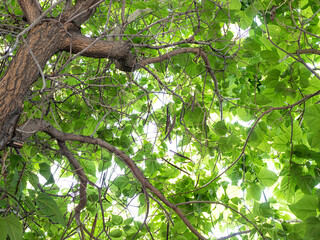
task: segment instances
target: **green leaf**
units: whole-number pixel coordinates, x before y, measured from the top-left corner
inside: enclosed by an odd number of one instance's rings
[[[13,168],[14,168],[18,166],[20,162],[24,162],[24,161],[23,157],[20,156],[15,154],[11,154],[10,157],[10,165],[11,163]]]
[[[5,240],[7,236],[11,239],[9,240],[21,240],[22,238],[23,229],[22,225],[17,217],[13,215],[8,215],[10,216],[4,217],[6,218],[0,217],[0,232],[1,230],[0,239],[1,239]]]
[[[289,135],[287,134],[284,134],[274,137],[274,140],[272,146],[276,151],[281,152],[285,152],[287,149],[289,145],[288,146],[289,140]]]
[[[277,65],[279,60],[279,56],[277,52],[272,51],[268,50],[262,50],[260,53],[260,54],[262,58],[263,59],[269,64],[275,66],[273,65]]]
[[[284,176],[281,182],[280,192],[284,195],[285,199],[290,203],[294,195],[295,191],[296,183],[295,185],[294,181],[291,176]]]
[[[215,122],[214,128],[215,132],[220,135],[222,136],[226,134],[228,130],[226,126],[224,121],[220,121],[216,123]]]
[[[282,115],[277,111],[274,111],[270,113],[267,118],[267,122],[269,126],[273,127],[277,126],[281,123],[281,119]]]
[[[261,49],[261,45],[252,38],[248,37],[249,38],[246,38],[243,44],[243,47],[248,50],[254,51],[258,51],[258,53]]]
[[[81,160],[80,162],[84,169],[86,173],[91,174],[89,175],[95,176],[96,174],[96,166],[94,162],[89,160]]]
[[[158,160],[153,159],[149,159],[145,161],[146,166],[146,170],[147,170],[149,174],[154,174],[158,171],[160,167],[158,162],[156,161]]]
[[[308,238],[314,239],[318,239],[320,235],[320,222],[319,218],[315,217],[310,217],[305,221],[306,223],[306,228],[305,237]]]
[[[231,10],[237,10],[241,9],[241,4],[239,0],[227,0],[229,1],[223,0],[225,3],[228,2],[228,8]]]
[[[61,224],[64,227],[66,227],[66,224],[61,211],[60,210],[57,204],[53,199],[52,197],[44,193],[39,193],[37,199],[36,197],[36,202],[39,207],[39,212],[54,222],[57,223]]]
[[[35,174],[31,172],[30,174],[29,172],[29,181],[34,188],[36,189],[38,188],[39,180],[38,176]]]
[[[174,226],[174,229],[178,232],[176,233],[183,234],[186,230],[187,232],[187,228],[185,224],[182,220],[178,221],[177,221]]]
[[[312,129],[313,133],[314,132],[320,131],[320,126],[319,122],[320,116],[320,105],[318,104],[305,108],[304,119],[305,121],[311,130]]]
[[[266,85],[268,87],[275,87],[278,82],[280,75],[280,70],[276,69],[271,69],[273,70],[268,71],[266,80],[264,81],[264,85]]]
[[[111,166],[111,162],[110,160],[106,160],[102,159],[103,160],[99,161],[98,167],[98,171],[101,172],[107,169]]]
[[[187,238],[181,235],[177,235],[179,236],[175,237],[175,240],[189,240]]]
[[[245,109],[241,108],[239,109],[237,109],[237,114],[241,120],[247,122],[251,120],[252,118],[252,117]]]
[[[313,189],[317,183],[316,184],[315,178],[310,175],[305,175],[307,176],[300,176],[296,178],[298,187],[300,188],[303,193],[308,194],[312,194]]]
[[[126,187],[129,183],[129,177],[126,175],[122,175],[118,177],[113,181],[115,182],[113,182],[115,186],[116,186],[120,189],[122,189]]]
[[[229,142],[227,137],[220,137],[219,141],[218,142],[219,149],[223,152],[227,152],[232,150],[232,144]]]
[[[262,191],[260,186],[256,184],[254,185],[250,185],[248,189],[247,190],[247,199],[249,200],[253,199],[257,201],[260,201],[261,197],[261,191]]]
[[[251,26],[252,22],[253,22],[253,18],[250,16],[249,15],[247,12],[243,11],[237,11],[237,13],[236,13],[238,16],[240,20],[238,23],[241,29],[246,29]]]
[[[112,220],[113,224],[117,225],[121,225],[123,222],[123,218],[121,216],[112,214]]]
[[[294,215],[300,219],[304,221],[310,217],[314,217],[318,214],[316,212],[318,205],[318,198],[312,195],[306,195],[297,202],[297,203],[290,205],[289,204],[289,208]]]
[[[295,145],[294,148],[294,152],[293,152],[297,157],[302,158],[308,158],[310,150],[309,152],[309,148],[305,145],[301,144],[299,145]]]
[[[278,178],[277,174],[272,171],[269,170],[265,168],[261,168],[259,173],[258,176],[259,181],[260,181],[263,186],[270,187],[276,182]]]
[[[131,145],[132,141],[129,137],[124,134],[122,134],[120,138],[120,143],[123,148],[127,148]]]
[[[129,218],[125,219],[123,223],[125,224],[123,225],[129,225],[133,222],[134,218],[130,217],[132,218]]]
[[[113,238],[118,238],[122,236],[122,231],[118,229],[111,231],[109,234],[110,237]]]
[[[271,207],[270,206],[270,202],[264,202],[266,203],[261,203],[259,206],[259,211],[261,216],[268,218],[273,216],[273,211]]]
[[[6,240],[7,238],[7,223],[2,216],[1,218],[0,216],[0,232],[1,232],[0,236],[0,240]]]
[[[272,101],[265,96],[261,94],[257,94],[255,97],[256,104],[261,105],[266,105],[270,103]]]
[[[52,173],[51,174],[51,169],[50,165],[46,164],[48,163],[43,162],[39,164],[40,168],[40,171],[39,171],[42,176],[47,180],[46,184],[49,184],[54,183],[54,179]]]
[[[81,67],[82,66],[75,65],[77,66],[73,66],[71,69],[72,73],[75,74],[79,74],[83,73],[83,71]]]
[[[320,131],[318,132],[310,132],[307,136],[308,142],[312,148],[320,148],[320,140],[319,142],[320,136]]]
[[[268,29],[270,34],[273,35],[279,35],[281,32],[281,28],[277,25],[268,24]]]

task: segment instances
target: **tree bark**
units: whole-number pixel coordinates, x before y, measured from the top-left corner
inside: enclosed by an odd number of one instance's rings
[[[98,58],[108,58],[116,60],[116,65],[120,70],[129,71],[133,71],[135,66],[136,58],[129,52],[132,46],[128,43],[122,42],[110,42],[91,38],[81,35],[80,30],[78,26],[86,20],[94,10],[96,1],[91,0],[80,1],[62,16],[63,21],[56,19],[44,19],[33,28],[30,31],[27,38],[23,43],[11,62],[6,72],[0,81],[0,150],[6,147],[12,138],[20,115],[23,109],[23,103],[27,93],[33,83],[37,81],[48,60],[59,51],[66,51],[80,54],[80,55]],[[20,6],[30,24],[40,18],[41,10],[36,0],[19,0]]]
[[[67,32],[60,26],[51,22],[43,22],[30,31],[29,36],[24,44],[20,48],[11,62],[6,72],[0,82],[0,150],[4,148],[12,138],[16,124],[23,108],[23,102],[27,92],[33,83],[39,78],[40,74],[46,63],[60,48],[61,40],[67,37]],[[36,60],[37,62],[41,69],[37,66]],[[32,54],[33,54],[35,58],[34,60]]]
[[[42,11],[41,7],[40,6],[38,1],[36,0],[18,0],[20,6],[27,20],[30,24],[33,22],[41,15]]]

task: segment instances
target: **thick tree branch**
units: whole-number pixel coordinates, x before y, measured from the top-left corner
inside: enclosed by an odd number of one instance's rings
[[[64,39],[68,35],[65,30],[56,24],[52,24],[49,22],[45,22],[34,27],[30,32],[25,44],[21,46],[19,50],[11,62],[6,72],[3,76],[0,82],[0,150],[4,148],[11,139],[16,124],[23,108],[23,102],[25,99],[25,95],[33,83],[38,80],[40,71],[39,70],[44,68],[45,65],[52,55],[59,51],[61,43],[60,39]]]
[[[94,138],[89,136],[78,135],[69,133],[65,133],[60,131],[56,129],[49,123],[44,120],[38,119],[30,119],[27,123],[23,125],[17,130],[16,135],[19,141],[25,141],[29,137],[34,134],[40,131],[44,132],[61,142],[68,141],[78,141],[83,143],[87,143],[91,144],[98,145],[106,149],[110,152],[113,153],[127,165],[135,177],[141,184],[143,188],[147,188],[156,196],[166,205],[170,208],[177,213],[177,214],[190,230],[192,232],[201,240],[206,240],[206,238],[196,229],[194,227],[180,209],[174,204],[167,200],[165,196],[155,187],[148,181],[142,172],[132,159],[123,152],[115,147],[104,141],[98,138]]]
[[[35,20],[39,18],[42,12],[42,10],[39,4],[38,0],[18,0],[18,2],[23,12],[25,17],[26,17],[29,24],[32,24]]]
[[[124,42],[112,42],[88,37],[84,36],[80,33],[76,32],[71,32],[71,37],[65,40],[63,45],[64,49],[62,50],[68,51],[72,50],[73,53],[77,53],[82,52],[81,55],[89,57],[98,58],[105,58],[118,59],[125,58],[128,54],[131,48],[132,48],[131,44]]]
[[[296,53],[297,54],[313,54],[320,55],[320,50],[316,49],[299,49],[301,50],[297,50]]]
[[[107,58],[111,59],[116,60],[116,66],[121,70],[129,72],[134,70],[136,63],[136,59],[134,55],[129,51],[132,47],[131,43],[123,42],[114,42],[102,40],[98,38],[97,39],[84,36],[80,33],[76,32],[70,32],[71,36],[64,41],[63,46],[63,50],[67,51],[71,51],[73,53],[88,57],[97,58]]]

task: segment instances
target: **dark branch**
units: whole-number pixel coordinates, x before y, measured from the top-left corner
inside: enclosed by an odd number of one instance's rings
[[[88,179],[85,174],[83,169],[77,160],[69,150],[66,145],[64,141],[62,141],[58,140],[58,144],[60,148],[63,155],[66,156],[70,163],[73,167],[75,169],[75,173],[76,173],[80,180],[80,200],[78,205],[76,206],[75,211],[75,218],[77,223],[80,227],[81,229],[80,213],[82,209],[86,206],[87,200],[87,189],[86,191]]]

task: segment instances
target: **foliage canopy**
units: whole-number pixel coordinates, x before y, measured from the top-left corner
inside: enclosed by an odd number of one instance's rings
[[[65,49],[52,54],[46,64],[35,69],[40,78],[28,89],[13,140],[1,152],[0,210],[0,239],[82,239],[281,239],[317,239],[320,234],[320,106],[319,102],[320,86],[320,0],[275,1],[269,0],[231,0],[107,1],[102,0],[90,5],[76,16],[90,12],[85,23],[78,24],[83,36],[96,39],[90,46],[76,53]],[[0,24],[1,82],[10,71],[9,66],[32,32],[21,32],[31,25],[24,0],[7,0],[0,3]],[[56,21],[57,26],[68,21],[61,17],[65,12],[89,1],[61,1],[39,1],[42,11],[47,11],[39,23]],[[122,59],[90,53],[90,48],[99,43],[125,42],[130,48],[127,58],[134,56],[135,64],[129,67],[120,67]]]

